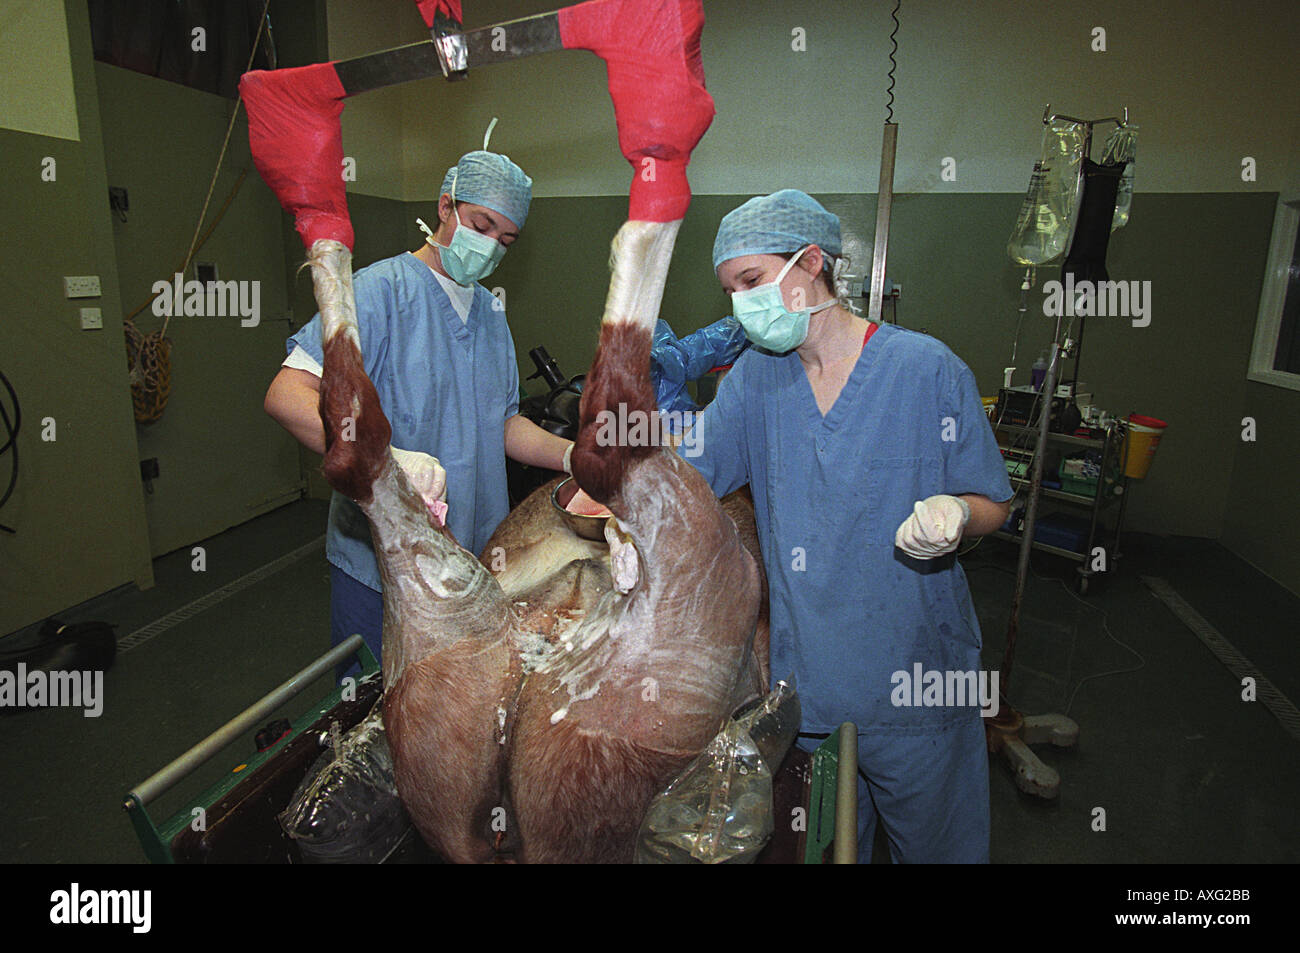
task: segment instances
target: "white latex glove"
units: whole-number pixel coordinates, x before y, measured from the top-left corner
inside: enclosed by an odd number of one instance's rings
[[[964,529],[970,518],[970,507],[965,501],[951,495],[939,494],[915,503],[913,513],[901,523],[896,532],[895,542],[897,547],[917,559],[931,559],[953,551],[957,548]]]
[[[427,507],[441,525],[445,525],[445,518],[447,510],[446,497],[446,474],[444,469],[436,458],[426,453],[390,447],[392,455],[405,474],[412,487],[423,499]]]

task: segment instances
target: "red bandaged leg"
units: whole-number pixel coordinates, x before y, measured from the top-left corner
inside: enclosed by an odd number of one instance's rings
[[[706,90],[700,52],[700,41],[704,18],[700,0],[594,0],[558,11],[561,37],[565,49],[588,49],[606,61],[610,95],[614,105],[621,150],[635,170],[630,193],[629,220],[672,221],[683,219],[691,194],[685,171],[692,151],[710,124],[715,113],[712,99]]]
[[[457,24],[463,23],[461,0],[414,0],[427,26],[432,30],[436,14],[442,13]]]
[[[248,112],[250,148],[257,169],[286,210],[295,216],[296,228],[308,250],[318,239],[333,239],[351,249],[355,238],[348,214],[343,174],[340,118],[346,94],[331,62],[298,68],[244,73],[238,86]]]

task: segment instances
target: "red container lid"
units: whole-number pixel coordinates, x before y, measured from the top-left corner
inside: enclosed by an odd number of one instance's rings
[[[1168,426],[1166,422],[1157,418],[1131,413],[1128,418],[1129,422],[1143,426],[1157,428],[1164,428]]]

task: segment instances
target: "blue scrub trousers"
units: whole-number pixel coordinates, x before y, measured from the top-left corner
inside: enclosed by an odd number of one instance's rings
[[[886,732],[859,733],[858,824],[858,863],[870,863],[877,819],[884,827],[893,863],[988,863],[990,842],[988,756],[982,717],[927,734],[905,735]],[[812,752],[824,739],[800,736],[799,745]]]
[[[383,608],[382,595],[331,564],[330,573],[331,646],[337,646],[353,634],[361,634],[377,660],[381,661]],[[360,665],[354,659],[336,666],[336,678],[339,682],[348,675],[356,676],[360,674]]]

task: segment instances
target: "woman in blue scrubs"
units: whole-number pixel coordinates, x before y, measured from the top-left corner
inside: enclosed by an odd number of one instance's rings
[[[950,698],[912,685],[916,672],[979,672],[981,637],[965,578],[954,554],[960,540],[995,531],[1006,519],[1012,492],[971,371],[935,338],[889,325],[874,326],[840,305],[833,291],[833,260],[842,254],[839,220],[805,193],[787,190],[748,201],[722,219],[713,250],[715,271],[754,347],[743,353],[696,424],[697,456],[688,456],[720,497],[748,483],[754,498],[761,549],[770,587],[772,678],[792,680],[802,698],[806,749],[847,720],[859,731],[860,861],[869,862],[877,817],[883,824],[895,862],[987,862],[989,845],[988,764],[979,700]]]
[[[437,230],[430,230],[422,248],[371,264],[353,276],[363,363],[392,427],[392,444],[403,467],[433,467],[421,454],[433,455],[446,471],[446,524],[464,548],[478,555],[509,509],[505,456],[530,465],[566,471],[571,442],[551,434],[518,414],[519,381],[513,341],[501,302],[478,282],[489,275],[524,226],[531,199],[531,180],[508,156],[477,150],[465,155],[447,173],[440,191]],[[360,632],[378,659],[382,644],[382,588],[367,520],[353,501],[333,492],[325,549],[331,568],[331,644]],[[267,411],[313,452],[324,453],[324,430],[318,409],[322,355],[319,314],[286,342],[290,354],[268,391],[265,403]]]

